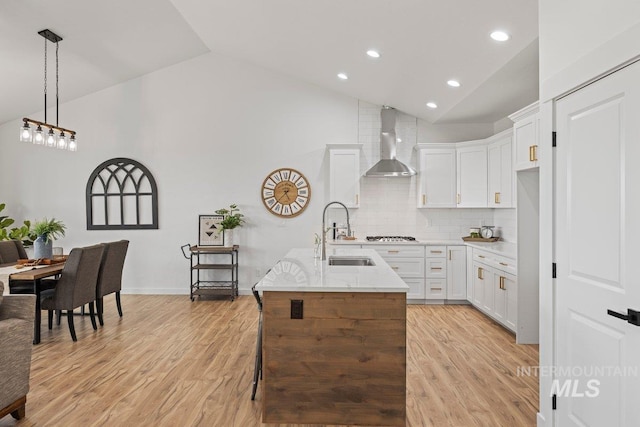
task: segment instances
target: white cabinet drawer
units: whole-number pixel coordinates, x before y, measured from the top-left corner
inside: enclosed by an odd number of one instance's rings
[[[425,300],[425,282],[424,278],[404,278],[403,281],[409,286],[409,290],[406,295],[407,300],[416,299]]]
[[[389,258],[385,260],[390,267],[394,271],[402,278],[424,278],[424,272],[425,264],[423,258]]]
[[[427,259],[428,258],[446,258],[447,254],[446,250],[446,246],[427,246],[425,251]]]
[[[439,279],[429,278],[425,280],[426,285],[425,288],[425,299],[446,299],[446,290],[447,284],[445,278]]]
[[[514,275],[517,274],[517,266],[516,260],[506,257],[489,252],[473,248],[473,261],[482,263],[487,265]]]
[[[425,277],[432,278],[446,278],[446,258],[441,259],[437,258],[426,258],[426,264]]]
[[[375,250],[385,259],[395,257],[409,257],[422,258],[425,254],[424,250],[424,246],[412,245],[408,246],[398,245],[371,245],[370,248]],[[363,246],[368,248],[369,246]]]

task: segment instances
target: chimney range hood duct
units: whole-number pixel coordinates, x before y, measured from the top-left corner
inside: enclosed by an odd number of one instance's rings
[[[395,129],[396,115],[396,110],[387,106],[383,106],[381,113],[380,153],[381,160],[366,172],[364,176],[371,177],[403,177],[412,176],[416,174],[415,170],[396,159],[396,146],[397,142]]]

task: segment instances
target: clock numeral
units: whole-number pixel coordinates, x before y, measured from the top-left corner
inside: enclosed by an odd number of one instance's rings
[[[291,210],[289,206],[290,205],[284,205],[283,208],[282,213],[285,215],[289,215],[291,214]]]
[[[268,178],[265,183],[264,186],[264,188],[273,189],[275,188],[276,184],[271,178]]]
[[[283,180],[289,180],[290,172],[289,170],[284,170],[280,172],[281,176]]]
[[[295,183],[298,188],[302,187],[307,186],[306,180],[302,177]]]
[[[308,194],[308,192],[306,188],[302,188],[304,189],[299,189],[299,190],[298,194],[302,196],[305,196],[305,198]]]
[[[274,182],[278,183],[282,180],[281,176],[279,172],[277,172],[271,175],[271,180],[272,178]]]
[[[306,205],[307,201],[307,199],[303,197],[297,197],[296,202],[302,207],[304,207]]]
[[[274,191],[269,189],[265,189],[264,191],[263,189],[263,197],[266,198],[273,197],[274,195]]]
[[[294,214],[300,211],[301,207],[300,206],[297,202],[294,201],[291,205],[291,208]]]
[[[300,177],[300,174],[297,173],[293,171],[291,171],[290,181],[295,183]]]
[[[276,204],[276,199],[272,197],[266,200],[265,201],[270,208],[273,207],[274,204]]]
[[[282,204],[278,202],[278,203],[275,204],[271,209],[275,212],[279,214],[282,212]]]

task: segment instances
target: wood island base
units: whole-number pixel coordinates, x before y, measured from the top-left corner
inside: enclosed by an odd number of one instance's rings
[[[404,426],[406,422],[406,294],[402,292],[293,292],[265,291],[263,295],[263,376],[262,387],[264,423],[344,424],[357,425]],[[292,300],[302,300],[302,319],[292,319]]]

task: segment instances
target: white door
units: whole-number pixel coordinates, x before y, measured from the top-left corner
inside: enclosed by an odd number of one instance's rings
[[[636,63],[557,101],[555,115],[557,138],[556,158],[555,237],[557,276],[554,286],[556,294],[556,324],[555,345],[557,372],[552,392],[557,394],[556,426],[639,426],[640,420],[640,328],[606,313],[609,309],[626,314],[628,308],[640,310],[640,169],[640,63]]]

